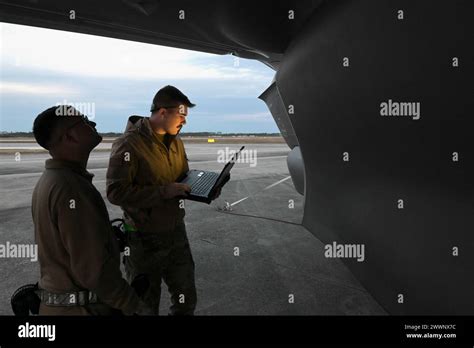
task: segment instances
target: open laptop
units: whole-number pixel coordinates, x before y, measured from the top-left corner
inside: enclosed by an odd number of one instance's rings
[[[216,190],[224,186],[230,178],[230,172],[238,158],[239,154],[243,150],[245,146],[242,146],[232,157],[228,163],[227,162],[220,174],[214,172],[198,170],[190,170],[181,178],[177,182],[188,184],[191,188],[191,192],[186,197],[186,199],[208,203],[209,205]]]

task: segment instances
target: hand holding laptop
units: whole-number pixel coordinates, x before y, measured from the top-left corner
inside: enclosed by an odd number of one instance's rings
[[[180,183],[170,183],[164,187],[163,194],[164,199],[169,199],[184,196],[182,197],[186,197],[191,191],[191,187],[188,184]]]
[[[239,154],[245,148],[242,146],[225,165],[220,174],[215,172],[196,170],[190,170],[177,180],[178,182],[184,184],[188,184],[191,190],[185,198],[196,201],[204,202],[208,204],[213,200],[219,197],[221,188],[230,180],[230,172],[238,158]]]
[[[191,192],[191,188],[189,185],[180,183],[170,183],[164,187],[164,193],[163,197],[166,199],[179,198],[186,198],[189,194]],[[217,199],[220,195],[222,186],[215,191],[214,195],[211,196],[210,199],[213,200]],[[229,177],[230,179],[230,174]]]

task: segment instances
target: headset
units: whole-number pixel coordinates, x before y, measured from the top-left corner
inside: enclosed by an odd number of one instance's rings
[[[21,287],[17,289],[14,293],[11,298],[11,305],[13,312],[15,316],[29,316],[30,314],[35,315],[39,315],[39,309],[41,301],[37,293],[38,289],[38,283],[35,284],[28,284]]]

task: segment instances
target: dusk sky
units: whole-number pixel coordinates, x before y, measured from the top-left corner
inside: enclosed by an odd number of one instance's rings
[[[129,115],[149,116],[149,108],[153,97],[157,90],[166,85],[173,85],[185,93],[196,106],[190,112],[184,132],[212,131],[229,132],[280,132],[266,106],[258,97],[271,83],[275,71],[257,61],[239,59],[236,67],[234,57],[229,55],[223,56],[109,38],[24,26],[0,23],[1,50],[0,131],[31,131],[33,120],[40,111],[59,103],[80,103],[95,112],[94,119],[100,132],[123,132]]]

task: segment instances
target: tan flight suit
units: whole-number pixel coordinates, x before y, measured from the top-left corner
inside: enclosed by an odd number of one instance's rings
[[[107,176],[107,196],[110,202],[122,206],[125,222],[137,230],[128,233],[128,240],[130,247],[130,256],[124,258],[126,273],[130,282],[139,274],[148,274],[151,286],[144,297],[145,302],[158,314],[161,291],[161,281],[164,280],[170,293],[172,305],[169,312],[174,315],[193,314],[196,304],[196,293],[194,277],[194,264],[186,232],[184,221],[185,212],[179,198],[163,199],[163,186],[174,182],[189,170],[183,142],[177,135],[169,145],[169,149],[152,130],[148,118],[133,116],[129,118],[125,133],[113,143]]]
[[[53,293],[60,293],[89,290],[96,294],[101,303],[83,306],[65,307],[47,306],[42,303],[40,307],[40,315],[109,315],[117,313],[117,309],[126,314],[134,314],[140,299],[122,276],[120,269],[120,253],[109,222],[109,216],[103,199],[92,183],[92,175],[77,163],[50,159],[46,163],[46,168],[35,187],[32,200],[32,212],[41,273],[39,287]]]

